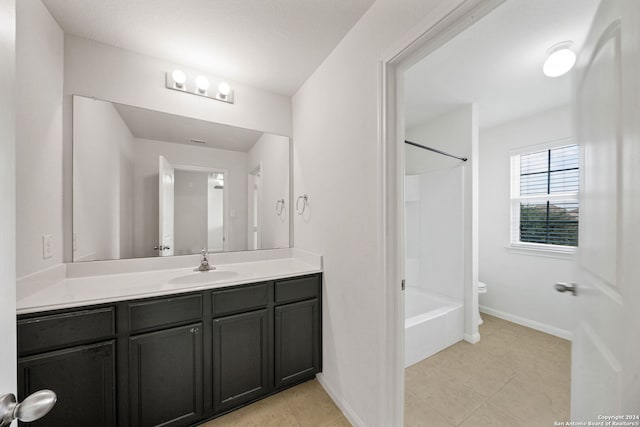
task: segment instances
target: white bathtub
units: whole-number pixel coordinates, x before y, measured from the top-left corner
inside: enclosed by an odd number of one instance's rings
[[[457,301],[438,294],[430,293],[418,288],[408,287],[405,291],[405,367],[410,366],[426,358],[463,339],[464,327],[464,315],[462,301]]]

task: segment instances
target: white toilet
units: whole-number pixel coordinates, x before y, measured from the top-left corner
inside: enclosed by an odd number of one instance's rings
[[[487,292],[487,287],[486,283],[479,281],[478,282],[478,290],[477,288],[478,294],[483,294]],[[478,316],[479,322],[478,320],[478,325],[482,325],[483,324],[483,320],[480,315],[479,304],[478,305]]]

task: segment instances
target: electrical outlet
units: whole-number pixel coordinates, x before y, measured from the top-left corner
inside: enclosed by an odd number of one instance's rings
[[[53,235],[49,234],[42,236],[43,248],[43,259],[48,259],[53,257]]]

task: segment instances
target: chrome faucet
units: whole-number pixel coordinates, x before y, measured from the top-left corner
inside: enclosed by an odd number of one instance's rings
[[[215,267],[211,265],[210,264],[208,260],[208,255],[207,251],[204,247],[201,251],[201,261],[200,266],[193,270],[202,272],[209,271],[215,269]]]

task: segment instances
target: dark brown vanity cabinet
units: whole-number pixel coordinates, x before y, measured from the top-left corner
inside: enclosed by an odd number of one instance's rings
[[[222,414],[300,382],[313,378],[321,369],[321,274],[191,293],[121,302],[105,305],[23,315],[18,317],[18,350],[19,399],[38,389],[49,388],[57,393],[58,401],[51,413],[33,426],[191,426]]]
[[[204,418],[204,396],[203,307],[203,293],[156,298],[127,303],[128,331],[128,389],[129,419],[131,427],[170,426],[184,426]]]
[[[212,357],[213,412],[217,414],[254,400],[271,392],[272,386],[270,365],[272,360],[270,315],[272,304],[272,283],[268,282],[216,291],[211,294],[212,314]]]
[[[93,310],[83,310],[20,318],[17,325],[18,335],[18,394],[19,400],[40,389],[53,389],[56,393],[59,400],[47,417],[27,425],[47,427],[88,426],[106,427],[115,425],[116,413],[116,393],[115,389],[116,361],[115,320],[113,307]]]
[[[319,346],[320,324],[319,302],[316,298],[308,301],[304,301],[275,307],[275,386],[279,388],[296,383],[315,374],[320,371],[320,350]]]
[[[129,350],[130,355],[129,372],[131,426],[142,427],[161,425],[166,426],[176,426],[188,424],[203,418],[203,364],[202,341],[202,324],[194,324],[150,333],[130,338]]]
[[[213,320],[213,406],[216,413],[224,411],[253,400],[269,392],[268,310],[264,309],[220,318]]]
[[[274,333],[274,362],[275,387],[280,388],[299,382],[313,375],[321,370],[321,319],[320,296],[320,282],[313,277],[304,277],[275,282]]]

